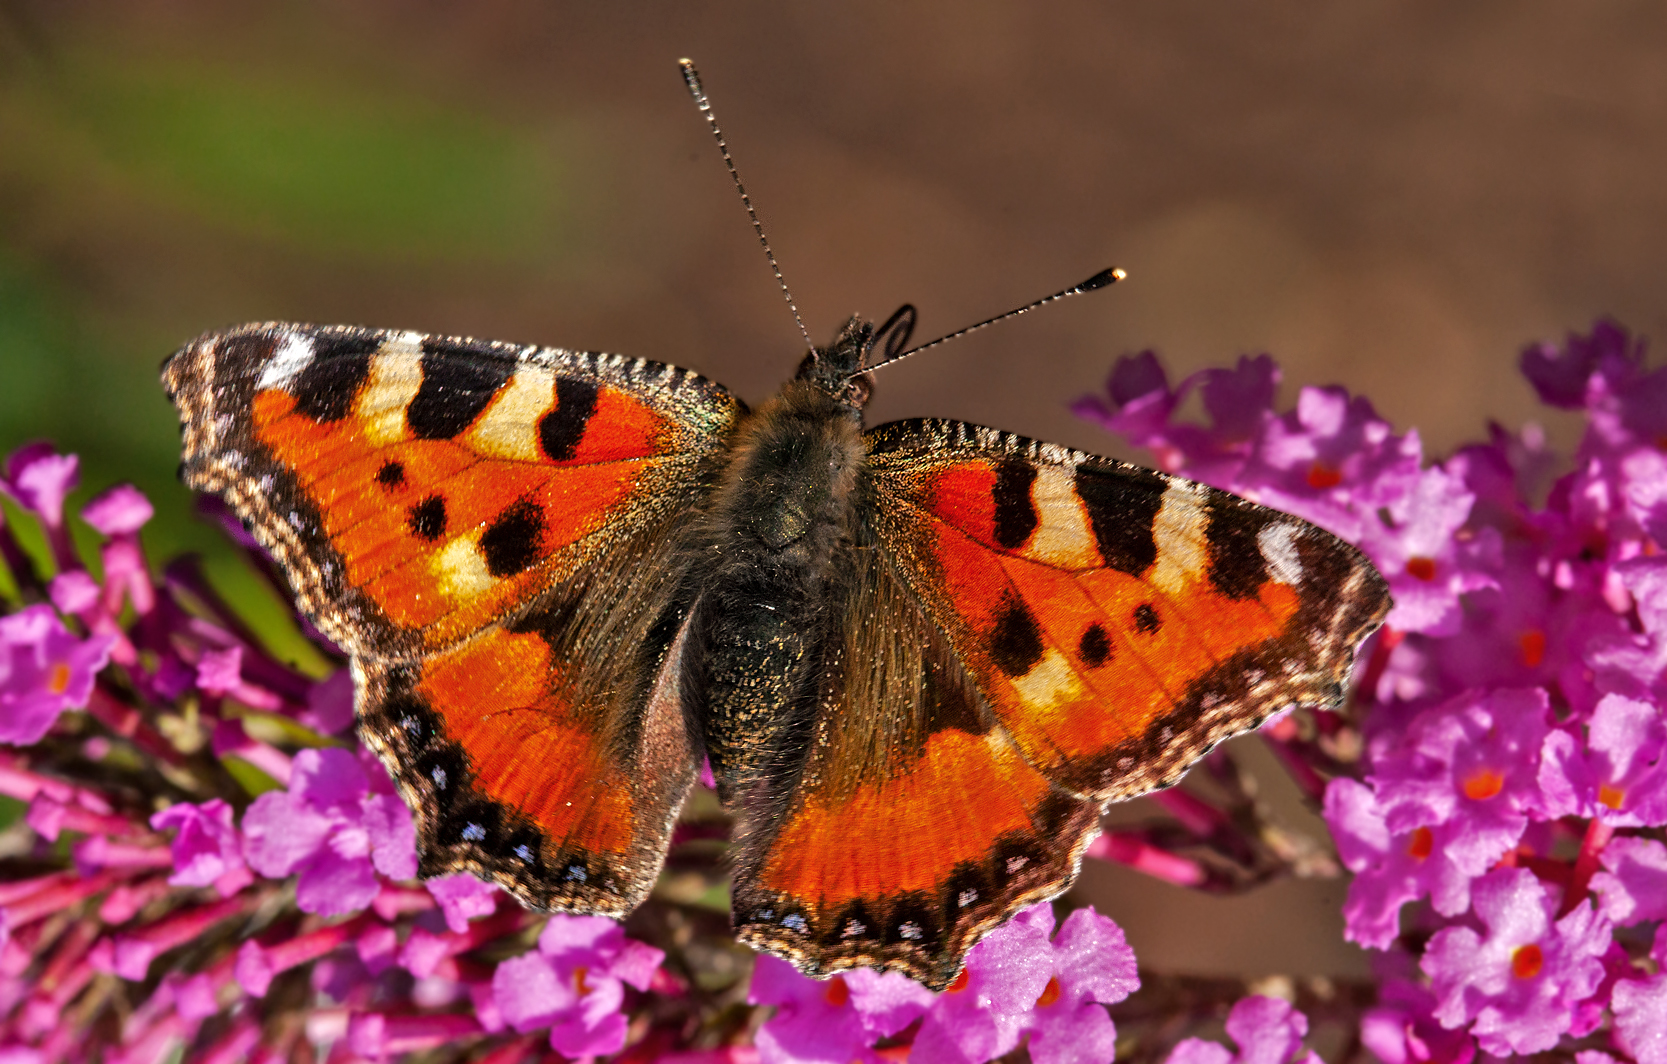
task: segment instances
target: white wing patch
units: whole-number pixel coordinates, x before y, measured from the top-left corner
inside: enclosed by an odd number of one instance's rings
[[[1059,651],[1050,648],[1041,660],[1024,675],[1010,680],[1025,705],[1039,710],[1055,706],[1074,704],[1082,700],[1087,694],[1072,668]]]
[[[1301,533],[1300,526],[1290,523],[1280,522],[1267,525],[1257,534],[1258,546],[1272,578],[1276,581],[1291,586],[1298,586],[1303,578],[1303,569],[1295,541]]]
[[[287,389],[290,382],[311,363],[315,352],[310,338],[297,332],[287,332],[276,351],[264,369],[257,384],[257,391],[269,389]]]
[[[481,453],[498,458],[530,462],[542,459],[538,426],[540,416],[551,407],[554,397],[555,375],[550,369],[534,365],[523,365],[511,377],[507,385],[499,390],[471,432],[471,442]]]
[[[1208,521],[1203,501],[1204,490],[1200,485],[1177,480],[1170,483],[1163,495],[1160,507],[1153,521],[1152,536],[1158,551],[1148,581],[1169,595],[1184,595],[1189,583],[1203,577],[1208,559],[1207,535]]]
[[[1023,549],[1025,553],[1038,561],[1067,570],[1092,569],[1104,564],[1098,552],[1085,507],[1074,486],[1074,470],[1062,466],[1040,465],[1029,494],[1038,518],[1038,525]]]
[[[422,380],[420,348],[402,343],[403,337],[393,336],[384,342],[377,354],[371,359],[367,384],[360,393],[355,413],[363,422],[363,434],[372,445],[385,446],[402,441],[407,437],[405,417],[406,409],[417,396]]]

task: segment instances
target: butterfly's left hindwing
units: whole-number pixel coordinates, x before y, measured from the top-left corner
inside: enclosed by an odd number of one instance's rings
[[[839,608],[829,613],[814,715],[794,742],[767,800],[741,803],[732,905],[742,940],[790,959],[816,976],[867,965],[898,970],[936,990],[952,982],[968,949],[1020,906],[1057,895],[1071,881],[1098,822],[1100,803],[1056,786],[1028,762],[1005,726],[992,714],[944,637],[902,578],[893,558],[878,549],[869,527],[839,564]]]
[[[672,821],[699,763],[681,708],[679,617],[671,601],[681,573],[675,524],[702,496],[705,474],[743,408],[722,388],[675,367],[611,356],[351,328],[267,324],[204,336],[168,361],[163,378],[183,417],[186,484],[222,495],[283,567],[308,618],[354,658],[360,731],[389,767],[417,818],[425,874],[468,869],[497,880],[533,905],[622,915],[646,894],[660,868]]]

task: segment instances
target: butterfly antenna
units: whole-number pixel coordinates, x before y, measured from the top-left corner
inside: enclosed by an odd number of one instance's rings
[[[715,138],[725,164],[738,192],[785,299],[813,358],[816,350],[783,276],[752,202],[743,184],[692,61],[684,57],[679,63],[686,85],[698,108],[706,120]]]
[[[896,353],[889,352],[878,362],[865,368],[862,372],[870,372],[875,369],[967,335],[992,325],[1024,314],[1065,298],[1107,287],[1126,278],[1126,272],[1118,267],[1102,271],[1076,285],[1055,293],[1024,306],[961,329],[919,346]],[[904,310],[908,311],[907,325],[912,330],[913,318],[913,306],[905,306],[875,335],[880,336],[890,334]]]

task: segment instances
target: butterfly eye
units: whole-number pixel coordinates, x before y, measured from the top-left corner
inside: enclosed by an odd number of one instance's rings
[[[860,407],[865,405],[871,397],[873,392],[873,386],[872,377],[866,373],[849,379],[846,383],[841,397],[842,401],[850,405]]]

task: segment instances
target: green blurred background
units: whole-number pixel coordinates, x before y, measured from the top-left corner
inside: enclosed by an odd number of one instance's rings
[[[1611,314],[1645,334],[1667,335],[1667,9],[1653,0],[1297,3],[920,2],[571,4],[509,0],[228,5],[198,0],[0,0],[0,448],[44,435],[83,455],[85,484],[134,480],[160,503],[149,541],[159,554],[201,549],[238,594],[252,594],[175,482],[177,423],[155,380],[159,361],[195,333],[244,320],[282,319],[392,326],[615,351],[693,366],[758,401],[793,369],[800,344],[674,62],[696,59],[813,336],[824,342],[850,312],[882,317],[904,300],[919,305],[924,339],[1121,264],[1130,281],[900,365],[881,378],[871,418],[943,414],[1120,455],[1120,444],[1065,413],[1067,401],[1098,386],[1117,354],[1155,346],[1176,374],[1267,349],[1285,365],[1286,385],[1344,382],[1441,453],[1499,421],[1545,418],[1514,371],[1517,348]],[[1126,925],[1137,950],[1183,971],[1362,971],[1362,958],[1336,947],[1338,883],[1289,883],[1244,899],[1205,899],[1098,868],[1081,888]],[[1576,427],[1552,418],[1552,438],[1568,442]]]

